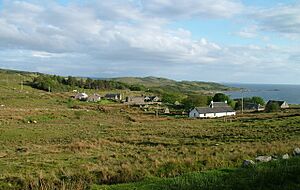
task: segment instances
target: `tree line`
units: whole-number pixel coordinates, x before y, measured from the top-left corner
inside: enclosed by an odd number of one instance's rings
[[[241,109],[241,106],[242,102],[240,99],[236,100],[231,99],[230,97],[222,93],[217,93],[213,96],[207,95],[195,95],[197,94],[191,95],[183,96],[179,94],[172,93],[168,92],[170,93],[162,93],[162,101],[166,103],[173,104],[175,103],[173,102],[181,102],[180,106],[176,106],[188,110],[195,107],[203,107],[207,106],[212,102],[210,101],[219,102],[223,102],[227,101],[227,104],[233,108],[233,109],[237,110]],[[248,98],[244,98],[243,101],[244,106],[250,104],[254,104],[258,105],[259,104],[263,106],[265,103],[262,97],[253,96],[255,97]]]
[[[31,86],[38,89],[48,91],[55,92],[59,92],[73,90],[74,88],[91,89],[103,90],[126,89],[137,91],[140,91],[144,89],[144,87],[140,85],[129,85],[121,82],[109,80],[102,80],[87,78],[87,79],[72,77],[73,76],[63,77],[55,75],[39,75],[38,77],[34,78],[30,85]]]

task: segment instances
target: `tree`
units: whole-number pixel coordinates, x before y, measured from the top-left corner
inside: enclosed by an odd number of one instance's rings
[[[258,104],[263,105],[265,105],[265,102],[263,98],[256,96],[255,96],[250,99],[251,103],[254,103],[258,105]]]
[[[230,97],[222,93],[216,93],[212,99],[214,102],[223,102],[227,101],[227,104],[231,106],[233,108],[235,108],[235,103],[236,105],[235,100],[234,102],[231,98],[230,100]]]
[[[203,106],[207,106],[210,101],[211,101],[211,97],[209,96],[196,95],[192,95],[182,100],[182,104],[183,104],[185,109],[189,109],[194,107]]]
[[[248,97],[243,98],[243,103],[245,105],[243,105],[245,109],[247,106],[248,105],[254,104],[257,105],[265,105],[265,103],[263,99],[263,98],[256,96],[250,98]],[[239,99],[237,100],[236,101],[235,109],[237,110],[240,110],[242,107],[242,99]]]
[[[180,96],[178,94],[174,93],[166,92],[167,93],[163,93],[162,96],[162,102],[167,103],[173,104],[177,101],[180,101]]]
[[[68,75],[67,84],[71,86],[75,86],[77,82],[77,79],[75,77],[69,76]]]
[[[265,108],[266,112],[276,112],[280,110],[280,108],[279,104],[274,102],[275,103],[270,103],[266,105],[266,110]]]
[[[145,90],[145,87],[141,85],[133,85],[129,86],[129,89],[132,91],[141,91]]]
[[[227,103],[230,99],[229,96],[226,95],[222,93],[216,93],[213,98],[213,101],[216,102],[223,102],[227,101]]]
[[[85,88],[89,89],[93,88],[92,87],[93,80],[91,78],[87,78],[85,82]]]

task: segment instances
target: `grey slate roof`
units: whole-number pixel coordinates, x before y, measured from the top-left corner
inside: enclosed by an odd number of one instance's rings
[[[221,107],[228,107],[228,104],[224,102],[212,102],[210,106],[211,108],[213,105],[214,108]]]
[[[267,102],[267,105],[275,103],[279,105],[280,106],[281,106],[286,102],[284,101],[270,100]]]
[[[219,113],[230,112],[234,112],[234,111],[231,107],[226,104],[228,106],[222,107],[213,107],[215,108],[207,107],[198,107],[194,108],[196,109],[198,113],[202,114],[213,113]]]
[[[114,98],[117,97],[115,96],[120,97],[120,94],[106,94],[105,97],[108,98]]]

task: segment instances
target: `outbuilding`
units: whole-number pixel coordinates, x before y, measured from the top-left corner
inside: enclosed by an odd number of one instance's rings
[[[83,101],[87,100],[88,96],[86,93],[79,93],[75,95],[75,99],[77,99]]]
[[[272,104],[278,104],[278,106],[282,109],[290,108],[289,107],[289,106],[287,102],[285,101],[271,100],[269,100],[266,105],[266,107],[267,107]]]
[[[89,96],[87,100],[89,102],[97,102],[101,100],[101,96],[98,94],[94,94],[90,96]]]

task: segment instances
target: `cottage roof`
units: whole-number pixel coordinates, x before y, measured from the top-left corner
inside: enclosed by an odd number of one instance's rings
[[[213,108],[222,107],[228,107],[228,104],[225,102],[211,102],[210,108],[211,107],[215,107]]]
[[[127,97],[127,100],[130,101],[143,101],[146,99],[142,96],[134,96],[132,97]]]
[[[279,105],[280,106],[281,106],[285,103],[287,102],[283,101],[271,100],[270,100],[267,102],[267,105],[275,103]]]
[[[120,94],[106,94],[105,97],[109,98],[113,98],[117,96],[118,96],[119,98]]]
[[[248,109],[249,110],[262,108],[264,106],[259,105],[261,104],[251,103],[245,103],[244,105],[244,109]]]
[[[87,97],[89,96],[85,93],[79,93],[75,95],[78,97]]]
[[[196,109],[198,113],[202,114],[213,113],[219,113],[230,112],[234,112],[234,110],[229,106],[225,106],[227,107],[213,107],[215,108],[207,107],[198,107],[194,108]]]
[[[157,96],[145,96],[145,100],[150,101],[155,101],[159,100],[159,97]]]
[[[94,94],[90,96],[88,97],[90,98],[100,98],[102,97],[98,94]]]

